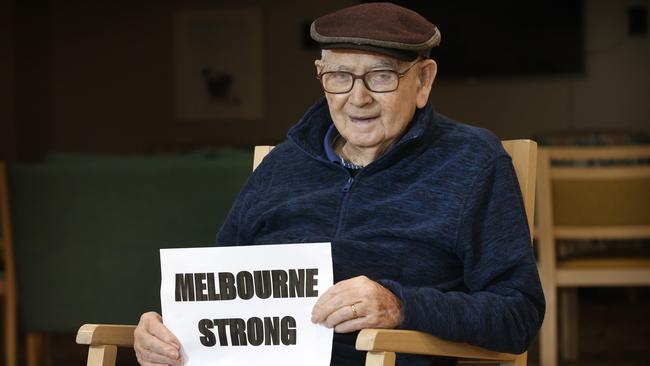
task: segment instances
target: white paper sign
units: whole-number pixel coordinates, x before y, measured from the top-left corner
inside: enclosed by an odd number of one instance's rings
[[[170,249],[161,249],[161,303],[164,323],[181,342],[181,351],[186,365],[249,366],[263,364],[267,366],[278,365],[286,366],[299,365],[326,366],[330,364],[333,330],[311,323],[311,311],[319,296],[332,286],[333,278],[330,243]]]

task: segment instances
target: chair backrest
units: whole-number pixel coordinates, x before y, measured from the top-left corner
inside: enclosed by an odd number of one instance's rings
[[[650,146],[622,147],[572,148],[541,148],[539,156],[539,229],[545,233],[544,238],[550,246],[557,239],[576,239],[580,240],[601,239],[627,239],[650,238]]]
[[[534,214],[536,185],[537,163],[537,145],[534,141],[526,139],[521,139],[517,140],[507,140],[502,142],[504,148],[511,157],[512,161],[518,180],[524,203],[530,231],[532,238],[534,227],[533,222]]]
[[[577,258],[562,262],[562,271],[557,267],[556,240],[609,240],[614,246],[622,240],[650,238],[650,146],[626,146],[622,147],[564,148],[541,148],[539,152],[538,197],[538,226],[540,275],[543,283],[552,284],[557,283],[562,286],[646,285],[650,283],[649,271],[650,261],[642,258]],[[607,269],[617,267],[615,274]],[[576,266],[583,268],[577,271]]]
[[[259,146],[255,146],[254,152],[253,163],[253,169],[254,171],[257,167],[262,161],[267,154],[272,150],[274,146],[264,145],[257,145]]]
[[[12,234],[10,220],[9,197],[5,162],[0,162],[0,262],[4,272],[0,277],[0,295],[4,300],[4,318],[2,323],[4,324],[4,332],[5,364],[9,366],[17,364],[17,327],[16,300],[15,273]]]
[[[525,139],[507,140],[502,142],[504,148],[512,158],[513,165],[516,172],[525,206],[528,222],[532,237],[533,233],[533,222],[535,198],[536,171],[537,153],[537,145],[534,141]],[[255,147],[253,166],[253,170],[260,164],[263,159],[273,148],[273,146],[264,145]]]
[[[539,338],[541,364],[557,365],[558,340],[562,340],[562,353],[569,357],[577,353],[577,325],[575,292],[562,292],[563,306],[558,306],[558,289],[588,286],[650,286],[650,259],[630,256],[621,257],[619,250],[610,245],[619,245],[623,239],[637,239],[650,238],[650,146],[606,147],[545,147],[539,149],[537,213],[539,253],[538,257],[539,269],[546,299],[546,314]],[[590,246],[592,240],[608,240],[608,249],[603,256],[584,256],[584,249]],[[557,248],[557,240],[570,240],[566,246]],[[571,250],[570,244],[578,241],[581,250]],[[592,249],[603,248],[600,243]],[[558,337],[560,328],[564,337]]]

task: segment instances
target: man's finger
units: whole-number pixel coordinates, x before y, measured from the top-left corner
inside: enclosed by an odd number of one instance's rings
[[[312,322],[316,323],[320,323],[324,322],[326,318],[343,306],[353,304],[362,300],[359,296],[360,292],[358,288],[358,284],[352,281],[352,280],[341,281],[326,291],[319,299],[312,310]]]
[[[358,318],[364,316],[360,311],[361,303],[356,303],[351,305],[346,305],[342,307],[333,312],[327,317],[323,323],[327,328],[333,328],[339,324],[344,322]]]
[[[152,324],[149,329],[150,333],[159,339],[165,342],[174,346],[178,350],[180,347],[180,342],[174,335],[162,322],[157,322],[159,323]]]
[[[140,360],[147,362],[163,364],[174,365],[182,365],[182,357],[170,357],[165,354],[158,353],[158,350],[152,349],[148,349],[140,349],[136,352]]]
[[[170,359],[178,359],[180,356],[179,350],[172,344],[165,342],[153,335],[150,335],[146,337],[142,337],[140,344],[140,351],[143,353],[151,353],[158,354]],[[151,358],[150,361],[154,361]]]
[[[137,358],[138,363],[142,366],[166,366],[169,364],[163,364],[150,362],[143,360],[142,360],[139,358]]]
[[[369,327],[364,316],[359,318],[353,319],[343,322],[339,324],[334,327],[334,331],[337,333],[348,333],[352,332],[366,328],[370,328]]]

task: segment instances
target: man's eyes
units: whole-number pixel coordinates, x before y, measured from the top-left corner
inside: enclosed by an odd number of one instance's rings
[[[375,81],[379,81],[390,80],[394,79],[396,75],[393,70],[377,70],[375,71],[370,71],[364,74],[367,80],[370,79]],[[336,80],[347,81],[354,77],[352,73],[348,72],[327,72],[327,78],[333,81]]]
[[[394,72],[387,70],[383,70],[379,71],[375,71],[372,73],[372,77],[379,80],[384,79],[392,79],[394,75]]]
[[[351,74],[350,73],[342,72],[332,72],[329,77],[340,80],[345,80],[350,78],[351,76]]]

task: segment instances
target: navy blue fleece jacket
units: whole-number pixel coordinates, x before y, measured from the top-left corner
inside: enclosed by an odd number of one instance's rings
[[[499,351],[520,352],[526,349],[541,325],[545,304],[531,245],[521,195],[511,161],[498,139],[486,130],[458,123],[434,112],[431,103],[416,113],[407,131],[391,149],[353,176],[343,167],[328,160],[323,147],[325,133],[332,122],[324,97],[288,132],[288,140],[276,147],[250,177],[218,234],[217,245],[259,245],[277,243],[331,242],[335,282],[363,274],[390,289],[402,303],[405,318],[399,328],[424,331],[448,340],[461,341]],[[354,351],[355,334],[337,335],[334,340],[332,365],[363,365],[364,354]],[[425,365],[444,361],[421,357],[398,355],[398,364]]]

